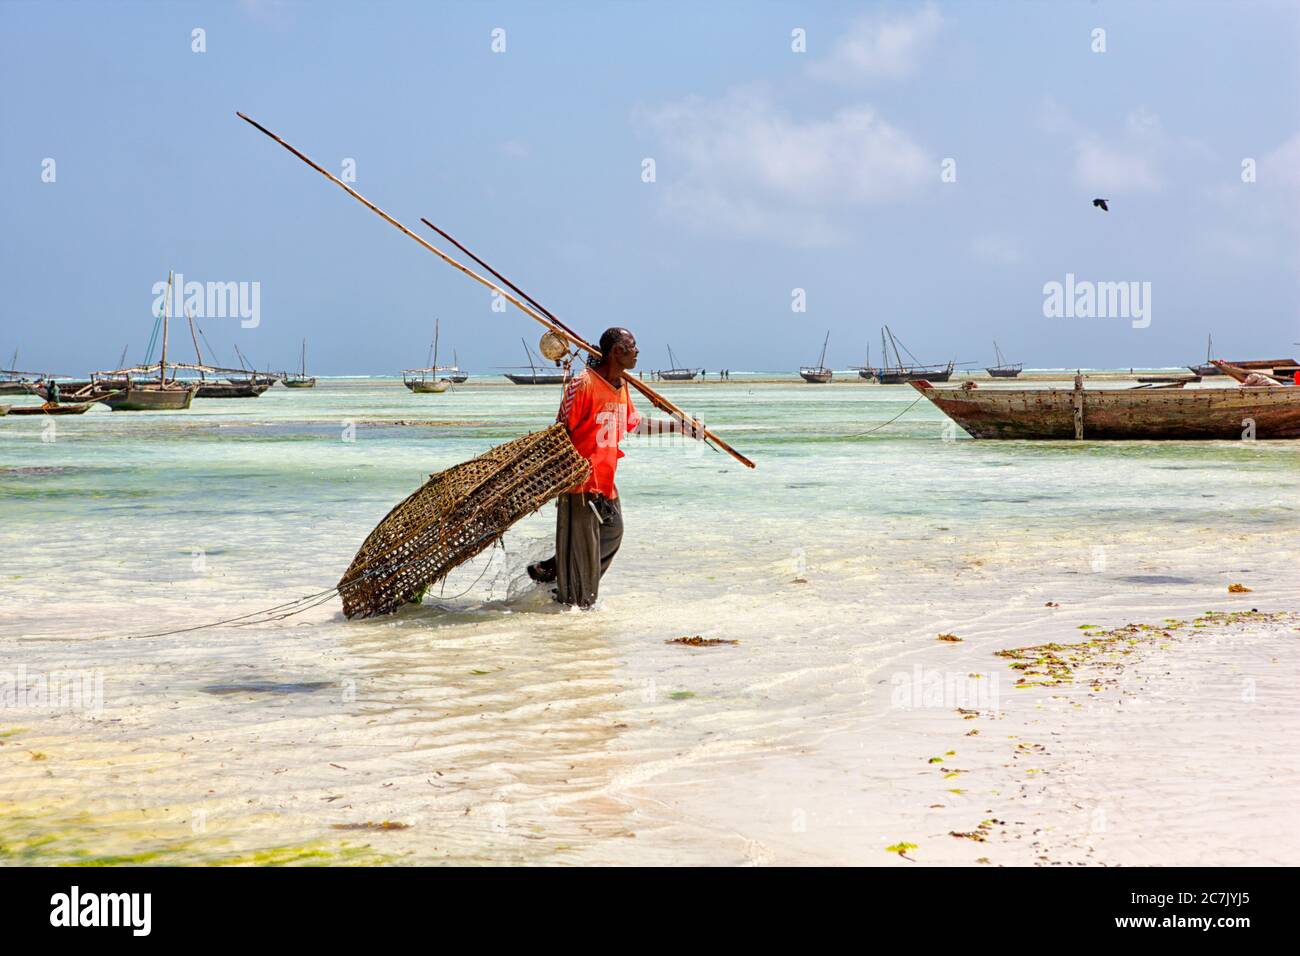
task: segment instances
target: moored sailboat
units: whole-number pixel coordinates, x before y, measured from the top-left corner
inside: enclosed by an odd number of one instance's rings
[[[87,386],[68,395],[60,385],[60,402],[68,398],[73,403],[100,401],[114,411],[184,410],[189,408],[198,388],[196,384],[177,381],[175,375],[178,366],[168,364],[167,357],[169,334],[170,307],[174,277],[170,271],[162,316],[160,316],[162,339],[159,363],[93,373]],[[169,367],[172,374],[169,380]]]
[[[435,336],[431,345],[430,364],[427,368],[403,370],[403,384],[414,393],[423,394],[440,394],[449,390],[453,383],[452,378],[442,374],[437,362],[439,335],[439,320],[435,319]]]
[[[824,365],[825,356],[829,338],[829,330],[828,330],[818,362],[816,366],[801,367],[799,371],[800,376],[807,382],[817,384],[829,383],[833,376],[833,371]]]
[[[944,366],[928,366],[920,364],[904,344],[901,351],[908,351],[909,357],[913,359],[913,364],[905,364],[901,362],[900,343],[888,326],[884,326],[881,333],[883,358],[881,367],[875,371],[876,378],[882,384],[901,384],[924,379],[928,381],[946,382],[950,378],[955,366],[955,361],[951,361]],[[889,348],[892,344],[894,352],[894,365],[889,365]]]
[[[687,368],[678,366],[670,345],[668,351],[672,367],[666,370],[662,370],[657,373],[659,378],[665,381],[691,381],[701,372],[699,368]]]
[[[995,340],[994,345],[997,362],[995,366],[986,368],[986,372],[993,378],[1017,378],[1023,369],[1023,363],[1010,364],[1006,362]]]
[[[506,372],[504,376],[513,383],[519,385],[543,385],[562,384],[567,376],[563,370],[553,372],[546,370],[545,366],[539,367],[533,360],[533,355],[526,342],[522,340],[529,365],[530,372]]]
[[[299,373],[289,373],[282,376],[281,381],[285,387],[298,389],[305,388],[313,388],[317,382],[315,376],[306,376],[305,363],[305,337],[302,342],[300,369]]]

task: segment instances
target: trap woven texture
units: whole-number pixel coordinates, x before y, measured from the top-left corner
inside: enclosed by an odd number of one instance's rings
[[[586,481],[591,466],[575,449],[563,424],[559,424],[494,447],[479,457],[432,475],[422,487],[394,508],[367,538],[338,585],[347,618],[386,614],[416,599],[426,587],[492,545],[519,519],[537,510],[562,493]]]

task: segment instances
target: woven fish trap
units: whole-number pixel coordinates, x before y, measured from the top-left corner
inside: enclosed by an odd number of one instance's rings
[[[494,447],[480,456],[432,475],[423,486],[390,511],[366,539],[338,585],[347,618],[383,615],[419,598],[425,588],[491,546],[518,520],[536,511],[562,493],[585,482],[591,465],[578,453],[561,423]]]

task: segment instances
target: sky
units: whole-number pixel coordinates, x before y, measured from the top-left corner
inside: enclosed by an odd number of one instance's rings
[[[686,366],[777,371],[815,362],[828,331],[827,366],[877,364],[884,323],[923,362],[993,363],[993,343],[1027,367],[1160,367],[1204,360],[1208,333],[1220,358],[1290,357],[1300,338],[1300,8],[1296,3],[637,3],[93,3],[0,1],[0,365],[74,375],[143,359],[154,324],[155,286],[173,269],[192,283],[244,283],[247,317],[202,314],[199,322],[219,364],[233,364],[235,344],[259,367],[293,368],[305,336],[309,371],[324,375],[389,373],[426,364],[435,316],[441,322],[441,356],[474,371],[521,364],[542,330],[516,310],[494,311],[491,293],[440,261],[234,115],[246,112],[419,233],[428,216],[590,340],[611,324],[634,330],[646,369],[668,367],[667,345]],[[1117,316],[1044,315],[1047,285],[1136,282],[1129,308]],[[193,360],[185,322],[172,324],[171,357]]]

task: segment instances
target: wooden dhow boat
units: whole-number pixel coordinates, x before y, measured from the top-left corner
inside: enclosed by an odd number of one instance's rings
[[[997,363],[994,367],[986,367],[986,371],[992,378],[1009,379],[1018,377],[1023,369],[1023,363],[1007,363],[1004,358],[995,340],[993,341]]]
[[[435,319],[435,335],[431,344],[429,366],[424,368],[403,370],[403,383],[411,392],[419,394],[443,394],[452,387],[453,379],[440,368],[437,363],[439,335],[439,321]]]
[[[533,355],[526,342],[522,340],[529,364],[530,372],[506,372],[504,376],[513,383],[519,385],[546,385],[563,384],[566,378],[566,373],[562,370],[553,372],[548,370],[543,366],[539,367],[533,360]]]
[[[945,382],[949,380],[955,367],[955,361],[951,361],[945,366],[927,366],[920,363],[903,344],[901,351],[908,351],[913,364],[901,363],[900,343],[888,326],[883,326],[881,334],[883,358],[881,368],[875,370],[875,377],[882,384],[902,384],[920,380],[935,382]],[[889,364],[889,345],[893,345],[894,365]]]
[[[89,386],[70,394],[60,384],[60,403],[68,399],[72,405],[87,402],[101,402],[114,411],[184,410],[189,408],[198,389],[197,384],[178,381],[174,376],[178,366],[167,362],[169,334],[170,305],[174,278],[170,271],[163,313],[160,317],[162,329],[162,342],[159,363],[92,374]],[[167,377],[170,368],[173,377]]]
[[[1208,376],[1218,376],[1224,373],[1214,365],[1212,358],[1212,334],[1207,336],[1207,353],[1205,363],[1200,365],[1191,365],[1187,366],[1192,373],[1203,377]]]
[[[0,394],[31,394],[38,383],[49,376],[45,373],[22,372],[17,370],[18,350],[14,351],[10,369],[0,369]]]
[[[1249,372],[1260,372],[1287,378],[1300,368],[1300,363],[1294,358],[1265,359],[1224,361],[1211,359],[1212,337],[1207,340],[1207,355],[1205,364],[1186,366],[1195,374],[1206,376],[1217,376],[1227,374],[1223,369],[1225,365],[1245,370]]]
[[[1073,389],[978,388],[972,381],[957,387],[938,389],[926,380],[910,384],[974,438],[1047,440],[1239,440],[1251,433],[1255,439],[1300,439],[1300,388],[1258,387],[1188,389],[1168,386],[1143,386],[1121,389],[1083,389],[1082,376],[1077,374]]]
[[[274,384],[274,379],[259,379],[254,375],[247,374],[247,370],[217,367],[205,364],[198,341],[201,329],[196,330],[196,325],[191,314],[187,312],[187,318],[198,364],[191,366],[176,366],[198,371],[199,377],[196,398],[257,398]],[[218,377],[209,380],[209,373]]]
[[[1214,363],[1219,374],[1228,376],[1240,383],[1245,383],[1251,375],[1258,375],[1281,386],[1287,386],[1295,384],[1294,374],[1291,378],[1284,375],[1273,374],[1257,369],[1250,369],[1217,360]]]
[[[306,375],[305,368],[305,337],[302,342],[300,373],[286,373],[280,377],[284,387],[297,389],[312,388],[316,386],[316,377]]]
[[[464,384],[468,379],[468,373],[464,372],[459,368],[458,361],[458,357],[454,349],[453,352],[453,365],[445,370],[449,379],[455,384]]]
[[[47,402],[41,405],[13,406],[6,406],[9,414],[22,416],[31,415],[54,415],[58,416],[83,414],[95,403],[67,404],[55,404]]]
[[[824,361],[829,338],[829,331],[828,329],[817,366],[801,367],[799,371],[800,376],[807,382],[817,384],[831,383],[833,376],[833,371],[824,365]]]
[[[672,367],[666,370],[661,370],[657,374],[660,379],[666,381],[689,381],[695,379],[700,372],[699,368],[686,368],[678,366],[670,345],[668,351]]]

